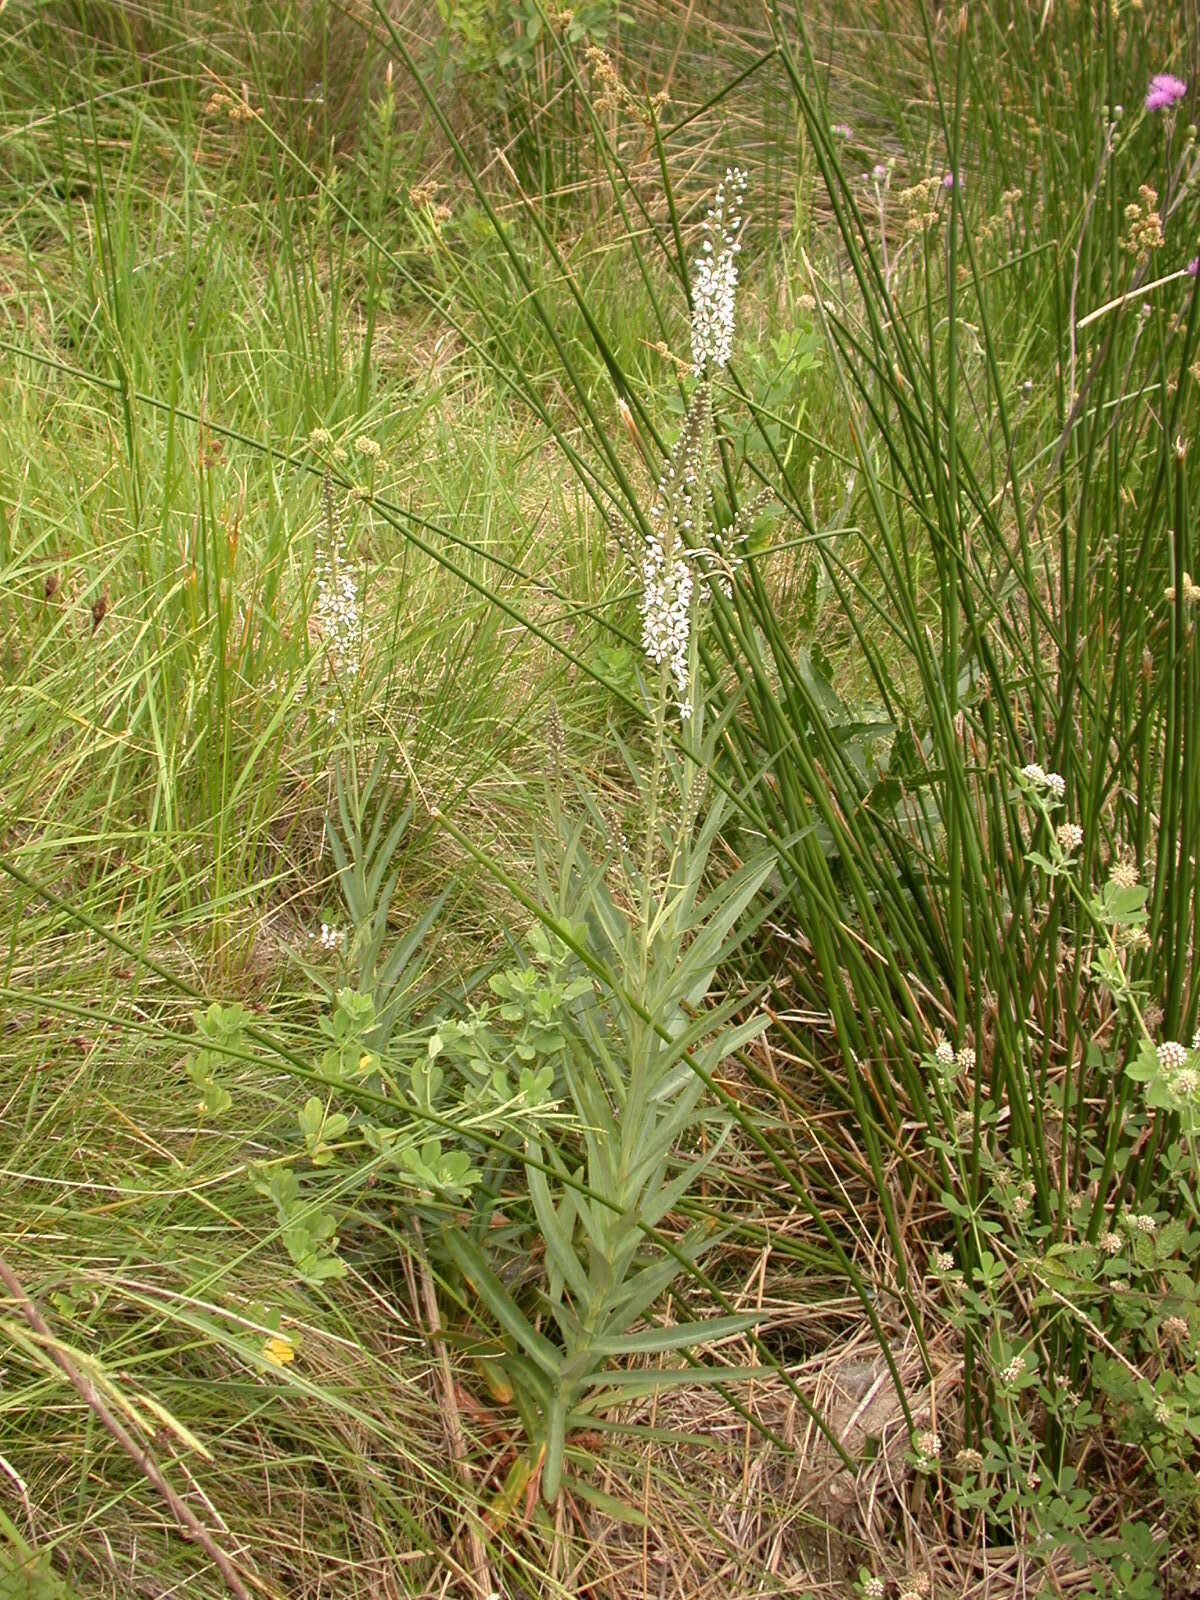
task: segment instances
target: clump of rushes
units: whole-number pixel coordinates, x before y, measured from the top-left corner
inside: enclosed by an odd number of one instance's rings
[[[790,923],[805,941],[768,952],[785,970],[788,1008],[802,999],[819,1021],[779,1030],[810,1069],[837,1153],[835,1179],[800,1158],[788,1166],[812,1213],[844,1207],[844,1174],[858,1175],[889,1244],[900,1314],[926,1334],[933,1316],[913,1271],[909,1210],[891,1199],[900,1168],[934,1213],[953,1197],[938,1255],[972,1291],[1008,1270],[1002,1240],[1023,1212],[1032,1256],[1056,1269],[1065,1246],[1079,1271],[1057,1300],[1037,1290],[1014,1308],[1002,1353],[978,1304],[962,1318],[965,1447],[1011,1437],[1017,1408],[998,1384],[1019,1350],[1030,1375],[1063,1372],[1085,1403],[1095,1400],[1112,1343],[1148,1383],[1154,1370],[1112,1293],[1072,1315],[1096,1246],[1107,1262],[1119,1214],[1156,1215],[1167,1241],[1194,1233],[1194,1061],[1156,1047],[1192,1038],[1200,999],[1194,962],[1198,899],[1200,667],[1189,586],[1197,575],[1194,450],[1200,326],[1185,262],[1196,254],[1197,201],[1191,144],[1175,121],[1187,103],[1181,79],[1151,84],[1147,113],[1110,122],[1112,106],[1147,93],[1126,76],[1118,26],[1099,21],[1104,73],[1043,96],[1047,50],[1069,47],[1065,17],[1042,34],[1016,11],[1002,58],[993,54],[974,12],[929,51],[940,168],[970,185],[900,193],[918,223],[899,250],[862,201],[883,194],[844,171],[802,29],[773,10],[775,43],[835,216],[844,273],[824,282],[818,259],[808,284],[838,379],[855,477],[842,514],[825,523],[776,464],[770,481],[805,528],[832,594],[825,672],[814,672],[766,583],[739,583],[707,632],[741,701],[729,738],[743,769],[773,774],[756,797],[761,828],[776,840]],[[1069,1492],[1073,1421],[1029,1405],[1034,1438],[1010,1454],[1047,1486],[1028,1514],[1050,1534],[1050,1495]],[[1037,156],[997,118],[984,148],[974,115],[995,71],[1015,103],[1037,88]],[[978,1054],[950,1085],[927,1042],[947,1016]],[[1131,415],[1131,395],[1162,393],[1162,409]],[[1121,883],[1137,861],[1144,885]]]
[[[764,1029],[764,1016],[734,1020],[745,1001],[737,994],[713,1006],[709,998],[717,968],[750,932],[752,905],[772,865],[761,855],[710,888],[710,855],[729,802],[708,788],[708,768],[727,719],[710,720],[696,644],[700,615],[713,578],[712,556],[694,537],[708,514],[710,473],[716,456],[709,376],[730,358],[743,176],[730,172],[710,216],[710,248],[697,274],[691,337],[699,384],[654,502],[645,552],[634,563],[641,575],[649,749],[620,749],[643,804],[640,841],[612,838],[597,803],[584,793],[584,817],[573,823],[551,796],[558,834],[543,850],[539,901],[526,900],[592,981],[578,986],[561,1019],[561,1093],[574,1114],[574,1133],[535,1127],[528,1135],[525,1172],[532,1210],[545,1243],[546,1274],[532,1309],[510,1289],[478,1236],[454,1226],[442,1234],[448,1251],[489,1308],[507,1342],[503,1361],[530,1437],[526,1476],[540,1470],[543,1498],[557,1500],[568,1464],[585,1460],[571,1439],[621,1403],[666,1384],[732,1381],[758,1370],[696,1363],[680,1370],[628,1370],[616,1358],[671,1355],[749,1330],[755,1318],[739,1315],[669,1326],[647,1323],[657,1302],[712,1241],[712,1231],[698,1225],[665,1249],[654,1235],[720,1151],[731,1118],[704,1093],[724,1060]],[[598,833],[606,840],[599,860],[584,845]],[[677,716],[683,718],[685,747],[674,730]]]

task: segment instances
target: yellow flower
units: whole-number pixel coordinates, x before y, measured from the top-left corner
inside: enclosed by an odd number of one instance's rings
[[[270,1363],[281,1368],[295,1360],[295,1349],[287,1339],[279,1336],[274,1336],[267,1340],[263,1350],[263,1356]]]

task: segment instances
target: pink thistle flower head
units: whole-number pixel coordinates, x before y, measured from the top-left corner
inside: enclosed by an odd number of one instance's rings
[[[1196,278],[1200,272],[1200,256],[1192,258],[1187,264],[1186,271],[1191,277]]]
[[[949,191],[956,187],[963,188],[965,181],[964,177],[953,172],[946,172],[941,181],[943,189]]]
[[[1164,73],[1153,76],[1145,101],[1145,106],[1148,111],[1155,111],[1173,106],[1183,98],[1187,87],[1186,83],[1173,75]]]

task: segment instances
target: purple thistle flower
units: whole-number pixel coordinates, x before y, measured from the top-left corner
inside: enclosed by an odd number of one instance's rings
[[[1186,83],[1173,75],[1164,73],[1153,76],[1145,101],[1145,106],[1148,111],[1155,111],[1173,106],[1183,98],[1187,87]]]
[[[1187,264],[1186,271],[1191,277],[1196,278],[1200,272],[1200,256],[1192,258]]]
[[[956,187],[962,188],[965,183],[965,178],[952,172],[946,172],[941,181],[943,189],[948,191]]]

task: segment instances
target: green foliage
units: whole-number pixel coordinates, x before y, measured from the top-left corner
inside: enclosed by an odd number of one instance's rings
[[[551,27],[560,32],[565,43],[573,48],[602,43],[618,16],[617,0],[583,0],[552,20],[542,0],[517,0],[512,4],[498,4],[496,0],[437,0],[438,11],[445,27],[445,44],[452,73],[468,78],[467,92],[476,104],[493,113],[508,111],[527,94],[527,83],[541,64],[554,62],[555,51],[547,36]]]
[[[821,1336],[856,1294],[887,1359],[895,1321],[920,1351],[962,1356],[941,1455],[912,1444],[915,1532],[1010,1543],[1024,1561],[1069,1563],[1083,1595],[1182,1593],[1197,1534],[1197,880],[1197,303],[1187,263],[1200,230],[1189,116],[1142,113],[1146,76],[1185,61],[1173,8],[987,7],[859,32],[860,61],[824,60],[824,20],[771,5],[763,21],[588,2],[572,14],[464,1],[417,48],[435,83],[425,104],[385,31],[414,17],[284,6],[269,30],[242,8],[51,8],[12,34],[0,100],[6,160],[0,563],[11,1048],[2,1162],[13,1190],[11,1235],[70,1340],[180,1397],[230,1458],[202,1487],[275,1589],[354,1572],[354,1537],[423,1593],[443,1581],[409,1559],[436,1546],[469,1493],[426,1457],[437,1419],[401,1410],[412,1384],[371,1295],[420,1236],[440,1277],[451,1349],[481,1352],[495,1404],[520,1411],[470,1444],[476,1481],[498,1482],[518,1568],[552,1523],[531,1501],[564,1485],[553,1537],[586,1509],[662,1533],[678,1520],[632,1506],[616,1414],[651,1387],[746,1375],[679,1365],[690,1347],[753,1329],[736,1316],[682,1322],[690,1277],[716,1305],[729,1260],[770,1245],[766,1291],[786,1306],[829,1295]],[[669,726],[607,530],[637,552],[648,526],[642,472],[656,481],[697,391],[677,368],[702,170],[734,147],[755,170],[745,259],[757,323],[706,398],[713,446],[693,542],[729,562],[688,665],[711,728]],[[0,1594],[60,1595],[75,1531],[138,1550],[145,1581],[183,1592],[205,1581],[152,1525],[145,1492],[98,1452],[87,1412],[53,1402],[18,1353],[6,1359],[3,1453],[56,1533],[34,1552],[5,1522]],[[352,696],[315,635],[311,542],[324,463],[355,507],[355,551],[376,631]],[[573,748],[540,829],[531,820],[546,751],[527,714],[559,661]],[[474,842],[496,821],[494,897],[460,871],[444,898],[427,796]],[[352,1373],[294,1386],[295,1323],[325,1320],[353,1354]],[[346,913],[342,948],[283,967],[284,906],[309,927],[330,893]],[[754,1041],[760,985],[772,1009],[772,1074],[727,1059]],[[625,99],[604,111],[587,45],[609,41]],[[1128,233],[1157,188],[1164,240],[1140,257]],[[720,1235],[696,1195],[739,1185]],[[289,1482],[306,1538],[276,1538]],[[436,169],[446,203],[404,202]],[[1039,759],[1063,774],[1057,790],[1016,770]],[[559,1587],[529,1564],[505,1589]],[[870,85],[864,113],[822,99]],[[179,1006],[199,1008],[182,1050]]]
[[[448,889],[425,907],[402,939],[391,939],[389,914],[399,878],[401,853],[412,846],[409,836],[414,810],[411,802],[396,805],[389,789],[391,762],[386,749],[379,753],[366,780],[362,782],[351,751],[347,763],[336,768],[337,819],[326,817],[325,832],[350,930],[343,966],[355,976],[360,997],[354,1015],[364,1019],[366,1004],[371,1006],[371,1016],[358,1027],[358,1034],[378,1049],[385,1048],[401,1016],[412,1013],[426,998],[421,990],[428,962],[423,946],[447,899]]]
[[[704,766],[686,760],[672,766],[667,817],[652,816],[654,864],[643,876],[628,856],[596,863],[584,854],[582,826],[567,827],[546,852],[557,861],[557,891],[544,913],[556,929],[568,907],[584,926],[568,935],[591,971],[609,974],[606,993],[582,975],[563,990],[574,1002],[560,1014],[562,1072],[577,1134],[548,1131],[528,1139],[525,1178],[546,1255],[547,1280],[539,1300],[554,1321],[554,1339],[539,1330],[543,1319],[523,1307],[467,1232],[447,1228],[441,1241],[490,1311],[509,1345],[505,1363],[535,1441],[545,1448],[541,1489],[550,1501],[559,1493],[572,1433],[641,1386],[655,1387],[661,1374],[630,1375],[612,1363],[617,1355],[674,1352],[753,1327],[752,1315],[636,1331],[687,1263],[695,1263],[715,1239],[710,1227],[697,1225],[665,1253],[653,1233],[716,1159],[730,1127],[729,1118],[704,1103],[705,1089],[726,1059],[762,1032],[766,1018],[730,1021],[739,1000],[708,1008],[717,960],[738,947],[740,922],[771,867],[766,857],[748,864],[706,896],[702,891],[709,854],[726,808],[718,797],[691,829],[670,821],[694,805]],[[698,1382],[746,1376],[738,1368],[686,1368],[680,1376]],[[635,909],[623,911],[605,882],[606,869],[618,873]]]
[[[376,1024],[376,1007],[372,995],[347,988],[337,990],[332,1011],[319,1018],[318,1025],[321,1032],[329,1042],[320,1059],[320,1074],[333,1084],[346,1085],[368,1081],[379,1070],[379,1056],[367,1046]]]
[[[198,1109],[202,1114],[216,1116],[228,1111],[232,1103],[231,1095],[219,1080],[231,1053],[235,1055],[241,1050],[248,1014],[240,1004],[222,1005],[214,1003],[195,1018],[194,1027],[200,1046],[188,1059],[188,1069],[193,1083],[202,1096]]]
[[[75,1600],[75,1593],[60,1574],[55,1572],[49,1558],[33,1549],[17,1527],[4,1511],[0,1511],[0,1600]]]
[[[313,1286],[346,1276],[345,1263],[338,1258],[337,1219],[332,1211],[302,1194],[299,1178],[290,1168],[280,1168],[269,1172],[262,1168],[255,1188],[275,1204],[282,1241],[301,1280]]]

